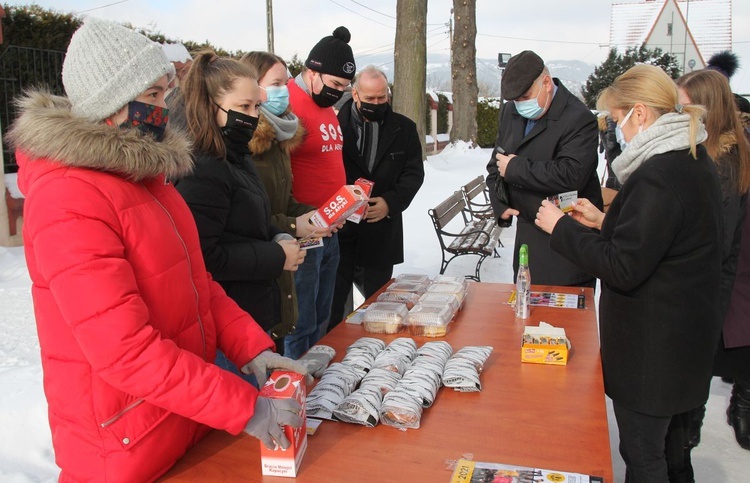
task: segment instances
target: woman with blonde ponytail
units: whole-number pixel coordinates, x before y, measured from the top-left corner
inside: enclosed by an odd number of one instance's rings
[[[626,464],[626,483],[669,481],[665,441],[672,417],[697,407],[707,400],[715,349],[721,328],[720,292],[722,227],[721,189],[715,165],[702,144],[707,138],[701,119],[703,107],[679,103],[677,88],[672,79],[656,66],[638,65],[625,72],[600,94],[597,107],[608,111],[617,124],[622,151],[612,166],[622,186],[605,216],[586,199],[579,199],[570,217],[565,215],[551,203],[543,201],[535,224],[550,234],[550,247],[601,281],[600,320],[602,363],[606,393],[611,397],[620,434],[620,452]]]
[[[280,321],[280,296],[276,280],[285,271],[296,271],[306,256],[294,238],[273,226],[270,220],[270,202],[248,148],[258,122],[258,108],[261,102],[256,69],[231,58],[222,58],[209,50],[197,55],[181,87],[185,127],[193,142],[194,170],[190,175],[175,181],[175,187],[185,200],[195,218],[206,268],[238,306],[248,312],[266,332]],[[238,359],[232,353],[217,352],[216,363],[227,370],[256,379],[261,387],[266,377],[263,360],[274,360],[275,367],[305,372],[304,366],[275,354],[262,354],[252,361]]]

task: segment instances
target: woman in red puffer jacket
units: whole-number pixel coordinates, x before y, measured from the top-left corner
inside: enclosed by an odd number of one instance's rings
[[[9,137],[17,151],[19,185],[25,196],[24,241],[33,294],[53,443],[61,481],[146,481],[156,479],[213,427],[237,434],[244,429],[256,436],[258,417],[269,419],[266,402],[250,384],[212,364],[218,345],[236,364],[243,365],[273,346],[273,342],[246,312],[242,311],[206,273],[193,217],[181,197],[167,179],[188,173],[192,166],[189,144],[181,134],[167,131],[164,99],[171,67],[158,44],[117,24],[89,18],[73,37],[62,69],[67,98],[40,91],[28,93],[19,103],[21,113]]]

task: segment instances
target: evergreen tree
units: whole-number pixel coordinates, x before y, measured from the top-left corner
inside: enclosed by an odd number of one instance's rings
[[[292,59],[287,61],[287,66],[293,77],[296,77],[302,70],[304,66],[304,61],[298,57],[298,53],[295,53],[292,58]]]
[[[581,90],[584,100],[589,108],[594,109],[598,95],[605,88],[612,84],[617,77],[638,63],[642,63],[660,66],[668,75],[674,79],[679,78],[680,70],[676,57],[660,48],[648,49],[643,44],[640,48],[632,47],[628,48],[624,55],[619,54],[616,48],[612,48],[609,52],[607,58],[589,77]]]
[[[6,16],[2,21],[3,25],[3,38],[2,51],[10,45],[65,52],[67,48],[73,33],[81,25],[81,20],[69,13],[61,13],[46,9],[37,5],[21,6],[12,6],[4,5]]]

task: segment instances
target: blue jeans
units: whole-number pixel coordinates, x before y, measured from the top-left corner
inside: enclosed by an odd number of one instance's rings
[[[217,353],[215,363],[219,367],[233,373],[239,376],[244,380],[249,383],[258,388],[258,384],[254,374],[245,374],[241,372],[237,366],[228,359],[222,351],[217,349]]]
[[[299,315],[294,332],[285,337],[285,356],[294,359],[298,359],[326,333],[330,315],[337,270],[340,258],[339,251],[338,237],[335,233],[333,236],[324,238],[324,246],[308,250],[304,262],[299,266],[295,276],[295,281],[299,311]]]

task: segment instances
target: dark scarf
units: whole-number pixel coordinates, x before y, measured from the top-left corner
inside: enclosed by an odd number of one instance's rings
[[[370,173],[373,171],[376,158],[379,139],[379,132],[381,127],[379,122],[364,121],[354,101],[352,101],[352,118],[357,130],[357,145],[361,159],[365,162]]]

